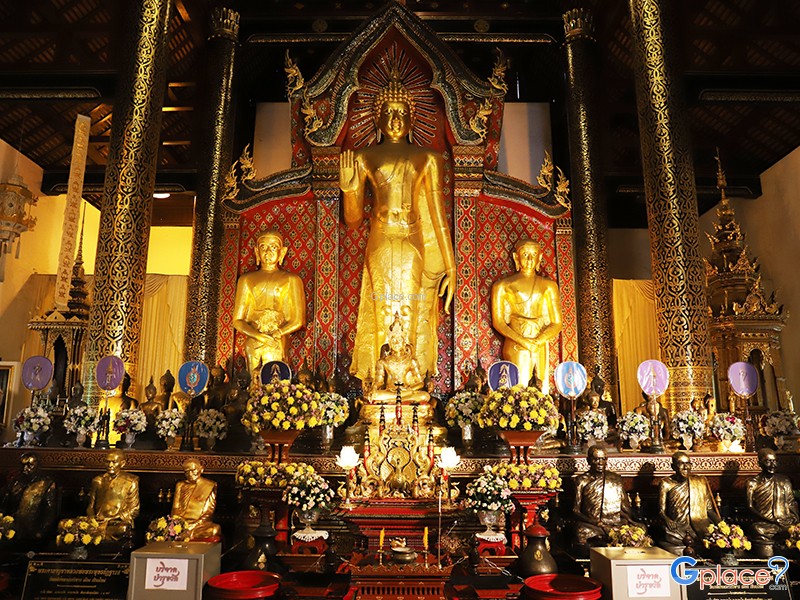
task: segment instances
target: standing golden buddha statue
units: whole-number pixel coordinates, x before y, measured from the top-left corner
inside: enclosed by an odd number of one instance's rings
[[[401,315],[408,340],[421,372],[437,373],[437,327],[440,296],[444,298],[444,309],[448,314],[455,286],[455,261],[442,188],[443,158],[438,152],[411,144],[410,138],[415,118],[415,100],[400,80],[399,73],[393,67],[386,86],[376,93],[372,110],[380,143],[357,151],[346,150],[342,153],[340,167],[340,187],[343,193],[344,221],[351,229],[360,226],[365,216],[364,201],[367,184],[371,187],[373,201],[362,282],[351,373],[363,381],[377,363],[395,314]]]
[[[279,268],[288,252],[282,236],[277,231],[268,231],[257,238],[255,251],[258,270],[244,274],[238,279],[234,306],[233,327],[239,332],[246,336],[245,349],[249,369],[251,373],[261,365],[273,361],[284,360],[288,336],[306,325],[306,299],[302,280],[296,274],[287,272]]]
[[[492,325],[505,339],[502,351],[503,358],[516,364],[519,370],[519,382],[527,385],[535,372],[541,380],[543,393],[547,394],[549,389],[549,366],[548,343],[562,330],[562,317],[560,295],[557,283],[537,273],[542,259],[542,246],[531,239],[522,239],[515,246],[513,257],[517,273],[498,281],[492,286]]]

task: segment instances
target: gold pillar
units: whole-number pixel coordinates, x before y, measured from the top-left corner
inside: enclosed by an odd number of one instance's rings
[[[202,118],[197,121],[204,124],[199,147],[198,177],[191,266],[187,296],[188,314],[193,315],[186,323],[184,346],[184,359],[202,361],[210,365],[216,363],[217,323],[220,285],[223,226],[219,196],[220,184],[231,163],[232,145],[232,98],[235,54],[239,25],[239,13],[227,8],[214,7],[211,14],[211,32],[207,48],[208,64],[208,98]]]
[[[579,342],[579,357],[591,376],[597,366],[608,390],[616,393],[617,382],[611,290],[608,263],[607,228],[607,206],[602,177],[602,149],[598,123],[601,119],[593,99],[601,93],[597,78],[599,49],[594,38],[594,26],[591,12],[586,9],[573,9],[564,13],[565,46],[567,85],[566,93],[572,185],[572,216],[576,253],[576,276]]]
[[[671,60],[670,15],[664,13],[674,4],[671,0],[629,0],[631,14],[636,88],[651,254],[652,272],[656,293],[656,310],[662,361],[670,368],[670,385],[665,402],[671,413],[687,408],[693,396],[701,396],[712,387],[712,370],[710,358],[705,289],[705,272],[699,249],[697,196],[689,135],[679,78],[674,74]]]
[[[142,304],[161,123],[165,82],[166,44],[171,0],[139,0],[125,4],[130,11],[127,21],[130,38],[124,49],[124,60],[113,110],[113,123],[105,179],[96,259],[94,294],[90,313],[86,371],[84,375],[84,384],[92,399],[97,399],[94,371],[98,359],[110,354],[121,357],[130,376],[135,381],[142,312]]]

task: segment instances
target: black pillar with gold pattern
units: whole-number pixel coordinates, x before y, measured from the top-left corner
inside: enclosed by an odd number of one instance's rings
[[[607,229],[607,206],[601,170],[602,142],[598,126],[600,119],[594,99],[600,92],[597,78],[599,49],[595,39],[592,13],[586,9],[573,9],[564,13],[566,72],[566,97],[571,165],[572,195],[572,215],[576,253],[576,279],[580,360],[591,374],[597,365],[608,390],[615,390],[617,382],[610,280],[608,264]]]
[[[656,312],[662,361],[670,368],[670,385],[666,400],[671,412],[688,408],[691,398],[711,389],[712,372],[710,359],[704,267],[699,250],[697,196],[687,121],[679,77],[671,60],[670,17],[667,11],[675,6],[673,0],[629,0],[632,24],[634,64],[653,277],[656,294]]]
[[[186,323],[184,354],[186,360],[200,360],[210,365],[216,363],[216,341],[220,284],[223,225],[219,195],[220,185],[231,163],[233,118],[232,101],[235,53],[238,38],[239,14],[227,8],[215,7],[211,14],[211,30],[207,51],[208,95],[203,116],[198,122],[203,124],[199,142],[198,180],[196,197],[191,267],[189,280],[187,313],[192,316]]]
[[[135,381],[149,238],[165,86],[166,46],[171,0],[139,0],[123,3],[130,12],[126,20],[130,37],[124,46],[123,64],[113,110],[113,121],[105,179],[96,259],[94,293],[89,322],[89,340],[87,352],[87,368],[84,378],[89,397],[96,399],[94,368],[99,359],[110,354],[121,357],[127,370]]]

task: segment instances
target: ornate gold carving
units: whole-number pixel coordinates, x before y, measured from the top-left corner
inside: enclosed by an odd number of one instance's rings
[[[733,311],[736,316],[748,315],[752,316],[757,315],[779,315],[782,310],[782,306],[778,305],[774,300],[774,292],[770,302],[766,300],[761,280],[760,273],[751,287],[746,299],[743,305],[733,301]]]
[[[504,95],[508,92],[508,85],[505,80],[506,72],[510,65],[510,60],[505,57],[501,49],[495,48],[496,56],[491,75],[489,78],[489,84]]]
[[[211,12],[211,29],[210,38],[223,37],[234,41],[238,40],[240,16],[238,12],[226,7],[215,6]]]
[[[488,130],[487,125],[489,115],[492,113],[492,103],[491,99],[487,98],[483,100],[476,113],[469,121],[470,128],[479,135],[481,141],[485,141]]]
[[[569,198],[569,181],[564,174],[560,167],[554,167],[549,151],[545,151],[543,163],[539,174],[537,177],[537,183],[551,193],[558,203],[565,208],[570,209],[571,205]]]
[[[250,144],[247,144],[243,150],[238,161],[241,171],[241,182],[244,183],[256,180],[257,174],[254,164],[252,154],[250,150]]]
[[[578,38],[587,38],[594,41],[594,36],[595,30],[593,16],[590,10],[583,8],[575,8],[564,13],[562,17],[564,23],[565,41],[569,42],[573,39]]]
[[[285,55],[285,64],[284,68],[287,79],[287,83],[286,90],[287,98],[291,99],[292,95],[305,87],[305,81],[297,64],[292,59],[290,55],[289,49],[287,49]],[[305,96],[303,101],[306,101]]]
[[[235,161],[230,167],[224,178],[222,191],[220,197],[220,201],[229,201],[235,199],[239,192],[237,174],[237,169],[238,161]]]
[[[309,99],[307,93],[304,92],[300,111],[303,115],[304,119],[304,134],[307,140],[311,141],[309,138],[310,135],[321,128],[324,122],[317,116],[315,108]]]

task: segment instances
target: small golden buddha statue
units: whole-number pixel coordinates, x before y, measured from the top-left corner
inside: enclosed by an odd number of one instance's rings
[[[186,521],[187,527],[184,539],[191,541],[200,539],[219,538],[221,531],[220,526],[212,521],[216,505],[216,497],[217,483],[202,477],[203,467],[198,460],[190,458],[183,462],[185,480],[177,483],[175,489],[171,515],[182,518]]]
[[[401,400],[405,403],[414,402],[426,402],[431,398],[423,389],[424,381],[413,353],[413,349],[407,338],[400,316],[396,314],[395,319],[389,330],[388,336],[387,353],[377,361],[374,384],[374,388],[370,399],[372,403],[384,403],[396,400],[398,392],[398,383]]]
[[[156,400],[157,390],[154,384],[152,375],[144,391],[146,400],[141,404],[140,409],[144,412],[147,419],[147,423],[148,427],[154,426],[156,417],[163,409],[161,403]]]
[[[535,371],[541,377],[543,393],[547,394],[549,390],[549,375],[548,342],[562,330],[562,317],[560,295],[557,283],[537,273],[542,259],[542,246],[531,239],[522,239],[515,246],[513,257],[517,273],[496,282],[492,288],[492,325],[505,339],[502,351],[503,358],[516,364],[519,370],[519,382],[530,382]]]
[[[245,352],[251,373],[261,365],[273,361],[284,361],[288,336],[306,325],[306,299],[302,280],[295,274],[280,269],[288,249],[281,234],[275,231],[268,231],[257,238],[255,251],[258,270],[244,274],[238,279],[234,306],[233,327],[246,337]]]
[[[372,108],[378,143],[356,151],[346,150],[341,154],[339,183],[343,194],[344,222],[350,229],[362,226],[365,215],[364,207],[368,186],[372,192],[372,209],[369,220],[369,235],[366,246],[354,350],[350,372],[361,380],[377,363],[395,312],[401,313],[406,320],[406,331],[413,355],[422,372],[437,373],[438,344],[437,329],[440,296],[444,298],[444,310],[448,313],[454,292],[456,273],[454,253],[446,215],[443,191],[444,160],[440,153],[410,143],[415,124],[415,98],[402,81],[396,67],[392,64],[387,85],[375,95]]]
[[[130,535],[134,527],[134,520],[139,513],[140,508],[139,493],[139,480],[137,476],[128,473],[123,470],[126,463],[125,453],[115,449],[107,454],[107,468],[105,473],[93,478],[89,492],[89,502],[87,510],[87,515],[94,518],[100,523],[103,536],[105,540],[119,540]]]

